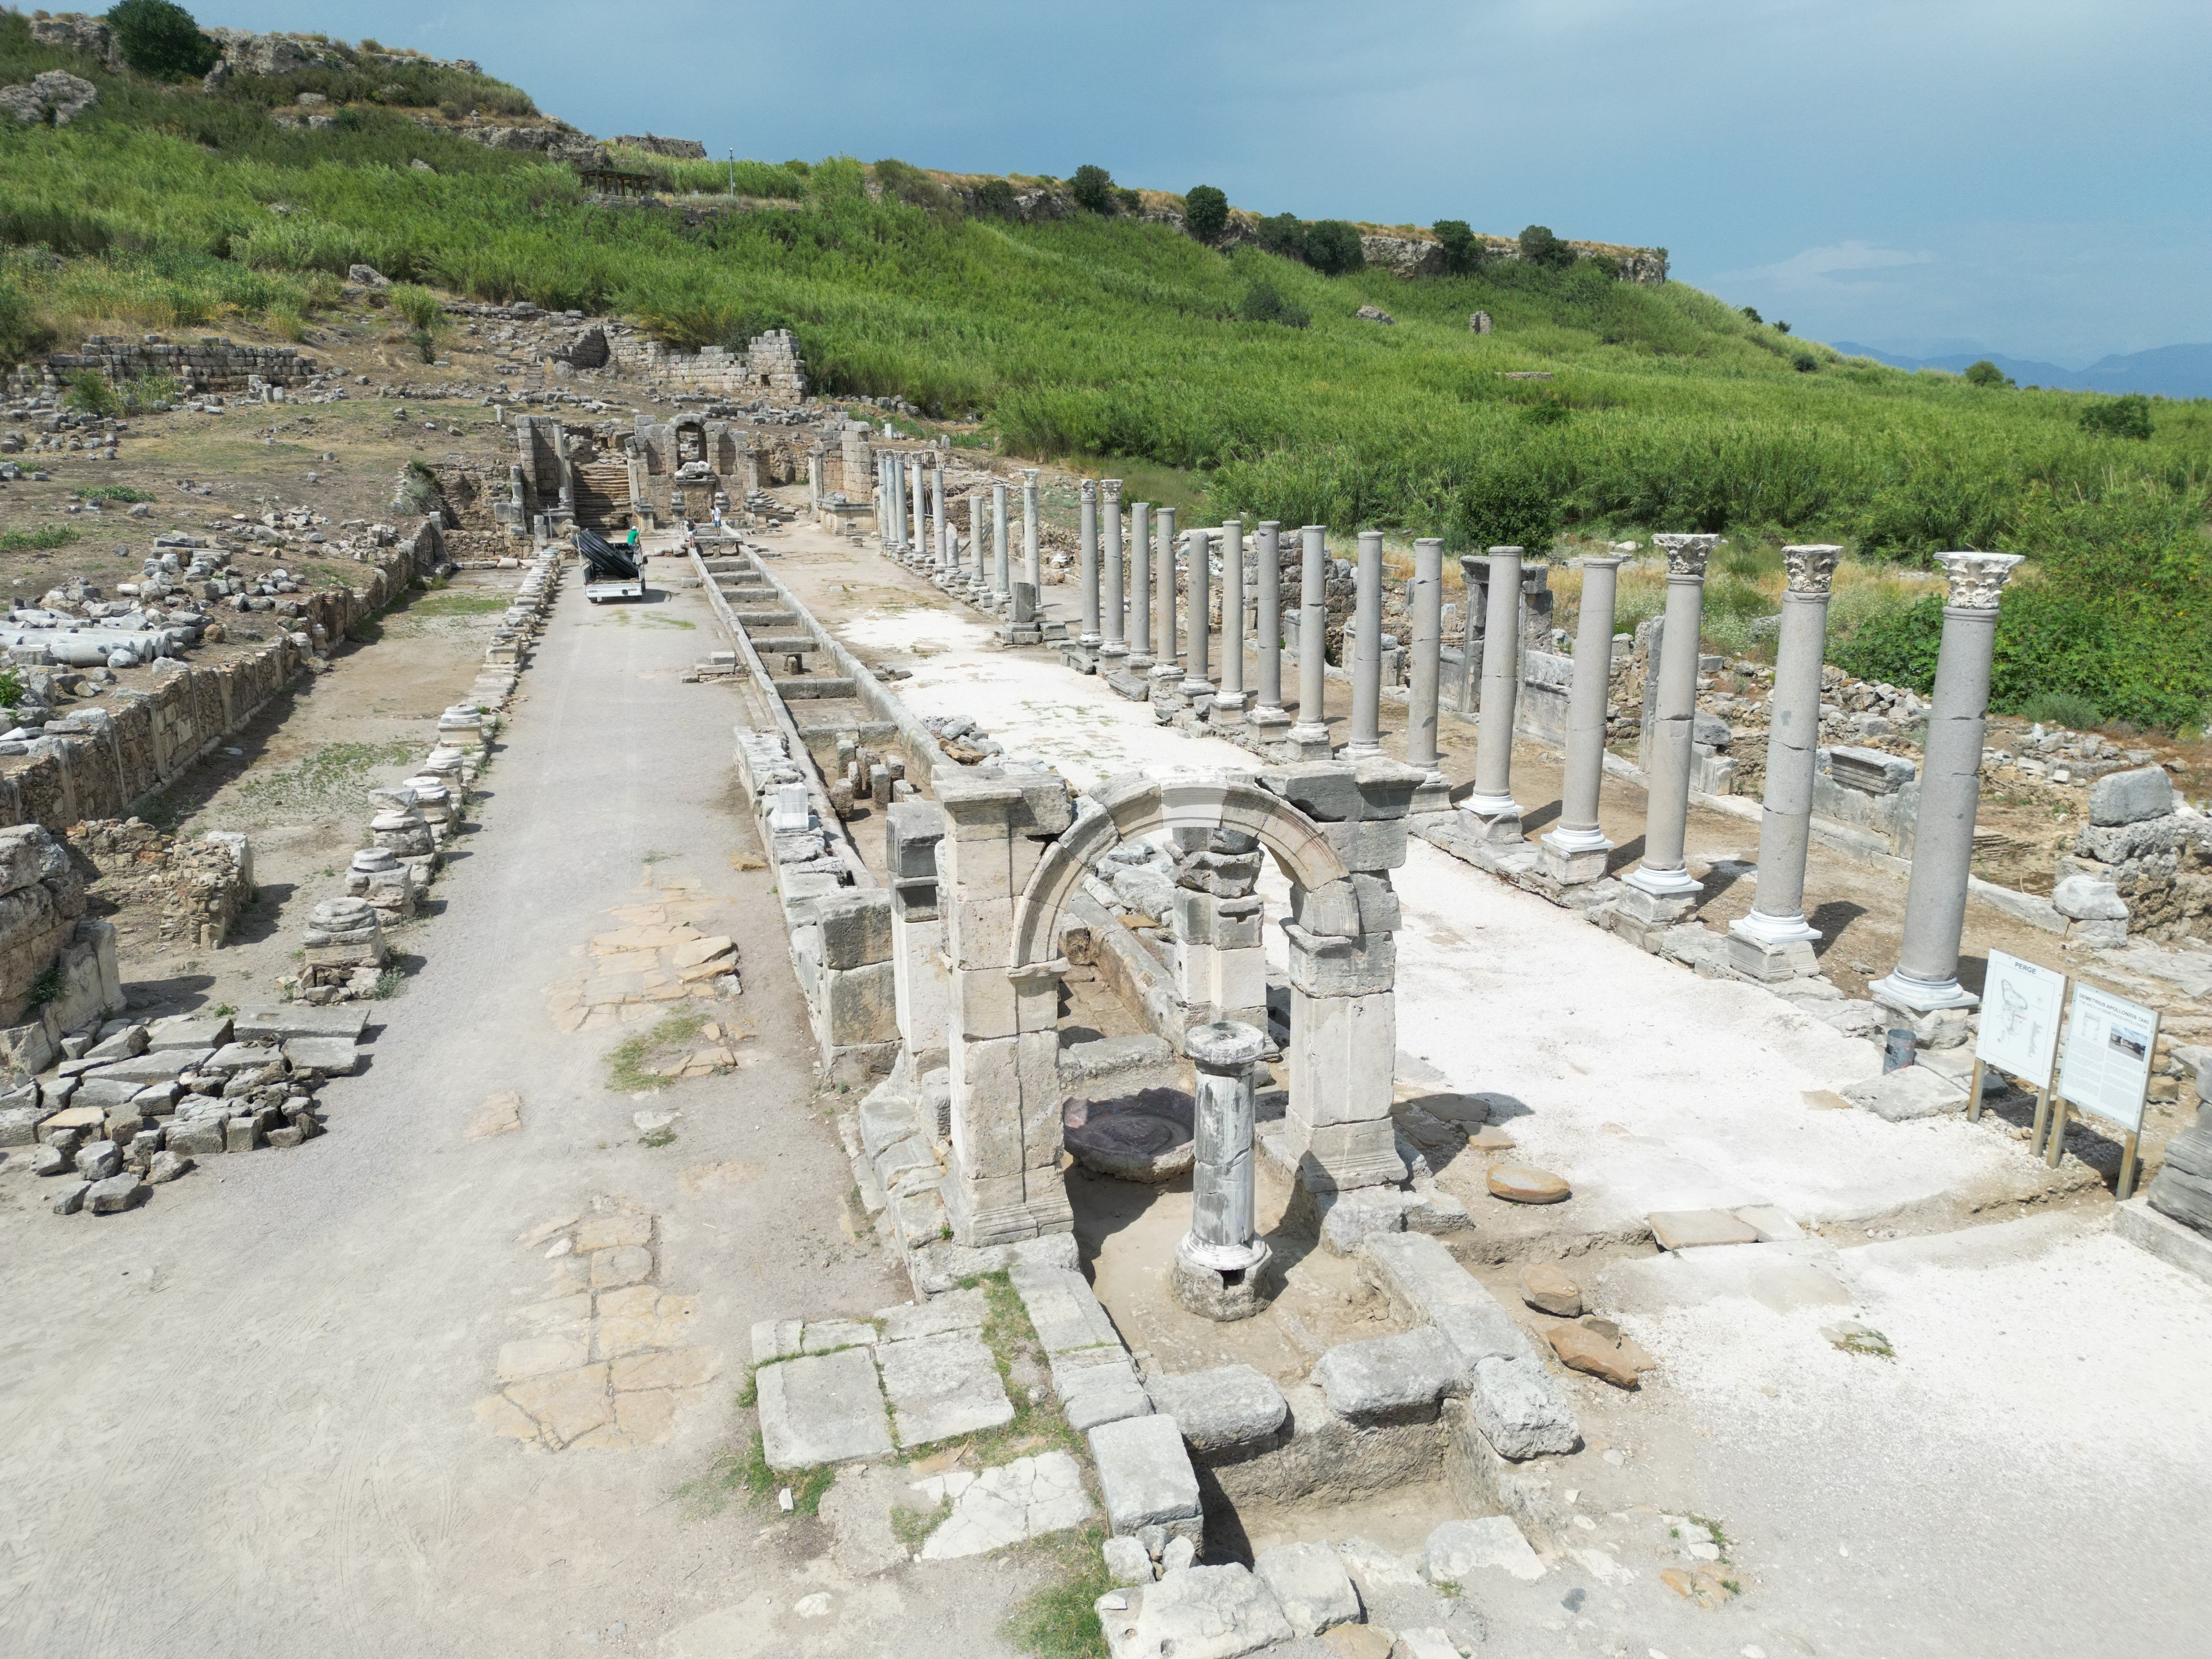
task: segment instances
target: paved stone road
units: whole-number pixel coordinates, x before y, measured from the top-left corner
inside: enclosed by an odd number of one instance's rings
[[[849,1175],[813,1094],[812,1059],[765,873],[733,868],[732,853],[758,854],[728,805],[738,692],[677,679],[713,642],[711,617],[696,592],[621,611],[587,607],[571,586],[483,784],[480,831],[436,889],[447,908],[422,931],[426,966],[379,1018],[369,1068],[330,1086],[331,1133],[282,1157],[210,1158],[150,1206],[119,1218],[53,1218],[21,1156],[0,1168],[0,1651],[28,1655],[568,1654],[610,1643],[665,1652],[995,1654],[1003,1611],[1036,1569],[970,1561],[854,1586],[831,1565],[820,1526],[734,1507],[702,1519],[675,1494],[750,1417],[732,1404],[754,1320],[881,1308],[902,1297],[878,1251],[850,1245],[836,1225]],[[602,1057],[624,1029],[562,1030],[548,994],[593,966],[586,949],[649,876],[690,878],[719,896],[744,959],[744,1068],[687,1080],[644,1103],[606,1090]],[[632,1114],[674,1109],[673,1141],[646,1146]],[[502,1389],[551,1427],[530,1442],[519,1413],[494,1405]],[[488,1099],[519,1094],[520,1127],[503,1130]]]

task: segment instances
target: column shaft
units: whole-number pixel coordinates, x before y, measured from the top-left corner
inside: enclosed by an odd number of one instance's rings
[[[1613,846],[1599,828],[1599,805],[1605,749],[1620,557],[1597,556],[1578,561],[1582,574],[1581,599],[1575,646],[1560,819],[1543,840],[1545,847],[1562,855],[1598,854],[1596,874],[1603,873],[1602,854]]]
[[[1125,579],[1120,479],[1103,480],[1103,553],[1100,615],[1103,654],[1119,659],[1127,655],[1125,639]]]
[[[1098,485],[1095,480],[1085,479],[1079,483],[1080,611],[1079,644],[1094,653],[1101,642],[1100,630]]]
[[[1156,584],[1156,637],[1154,642],[1155,664],[1152,672],[1156,696],[1173,690],[1182,678],[1176,665],[1177,659],[1176,616],[1176,508],[1162,506],[1156,514],[1153,562]]]
[[[1129,546],[1132,557],[1131,587],[1128,610],[1133,668],[1150,668],[1152,657],[1151,503],[1140,501],[1133,504]]]
[[[1210,532],[1194,529],[1185,537],[1187,575],[1186,672],[1181,689],[1186,698],[1211,693],[1213,688],[1209,678],[1210,615]]]
[[[1840,548],[1787,547],[1790,578],[1781,618],[1765,769],[1755,899],[1752,913],[1730,928],[1764,945],[1808,943],[1820,937],[1803,916],[1803,894],[1819,738],[1820,690],[1831,577]]]
[[[1328,743],[1325,715],[1325,641],[1328,617],[1326,585],[1329,565],[1324,526],[1310,525],[1302,528],[1302,559],[1298,640],[1299,694],[1297,720],[1288,735],[1291,740],[1307,746]]]
[[[1244,597],[1243,532],[1241,520],[1232,520],[1224,523],[1220,532],[1223,564],[1222,617],[1219,685],[1213,708],[1217,716],[1242,714],[1246,701],[1243,681],[1243,605]]]
[[[1381,692],[1382,533],[1372,531],[1360,532],[1355,576],[1354,653],[1351,732],[1346,746],[1346,756],[1354,758],[1380,753],[1379,723]]]
[[[1279,523],[1266,520],[1258,526],[1255,534],[1258,681],[1255,715],[1286,719],[1281,708],[1281,631]]]
[[[1686,870],[1686,840],[1705,562],[1717,536],[1655,536],[1654,542],[1667,550],[1669,561],[1655,725],[1647,765],[1647,812],[1644,854],[1628,883],[1652,896],[1692,895],[1702,890]]]
[[[949,568],[952,562],[950,529],[945,509],[944,471],[941,466],[933,466],[930,474],[930,500],[936,532],[934,541],[939,565],[942,568]]]
[[[1443,542],[1437,538],[1421,538],[1414,544],[1414,574],[1407,601],[1412,635],[1406,763],[1419,767],[1438,781],[1438,699],[1442,633]]]
[[[1041,608],[1042,568],[1041,560],[1039,512],[1037,484],[1039,470],[1024,469],[1023,501],[1024,577],[1032,589],[1032,603]]]
[[[992,540],[994,563],[994,600],[1004,605],[1012,593],[1008,535],[1007,487],[1003,482],[992,484]]]
[[[1512,799],[1510,776],[1520,674],[1521,548],[1498,546],[1490,549],[1474,793],[1463,803],[1468,810],[1483,817],[1520,817],[1520,808]]]

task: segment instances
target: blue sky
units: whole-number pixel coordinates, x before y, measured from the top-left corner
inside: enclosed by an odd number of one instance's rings
[[[1460,217],[1498,233],[1541,222],[1564,235],[1668,246],[1678,277],[1791,322],[1799,333],[1916,354],[1987,348],[2075,365],[2106,353],[2211,339],[2212,178],[2212,5],[2196,0],[1400,0],[1198,4],[1129,0],[1110,6],[948,0],[927,7],[855,0],[823,6],[392,0],[201,0],[203,24],[315,30],[472,58],[595,134],[652,130],[771,160],[841,153],[964,170],[1066,173],[1095,161],[1125,182],[1176,191],[1208,181],[1243,207],[1388,222]]]

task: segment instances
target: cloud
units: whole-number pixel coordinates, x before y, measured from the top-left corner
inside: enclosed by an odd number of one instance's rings
[[[1809,248],[1780,262],[1723,275],[1723,280],[1763,285],[1771,291],[1811,294],[1863,291],[1880,286],[1873,281],[1849,279],[1887,270],[1933,264],[1936,257],[1929,252],[1889,248],[1853,240],[1831,245]]]

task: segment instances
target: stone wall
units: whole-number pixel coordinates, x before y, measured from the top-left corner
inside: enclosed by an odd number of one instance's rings
[[[252,897],[252,870],[245,836],[237,832],[214,832],[198,840],[181,842],[137,819],[91,819],[68,830],[69,847],[89,864],[106,886],[106,896],[118,902],[137,902],[158,909],[161,940],[181,939],[202,948],[217,947]]]
[[[1368,264],[1408,276],[1443,275],[1442,245],[1431,236],[1421,232],[1402,230],[1362,234],[1362,250]],[[1653,286],[1668,281],[1668,260],[1665,250],[1583,240],[1565,240],[1565,245],[1577,255],[1613,259],[1619,266],[1622,280]],[[1478,234],[1475,240],[1486,261],[1518,262],[1523,256],[1516,239]]]
[[[302,596],[296,630],[220,664],[191,665],[172,672],[153,691],[118,691],[107,709],[88,709],[72,717],[79,730],[37,737],[26,763],[0,775],[0,825],[40,824],[59,836],[83,819],[126,817],[133,804],[174,780],[204,754],[247,723],[289,684],[309,653],[306,642],[317,627],[331,640],[383,609],[444,558],[443,537],[436,524],[426,519],[415,533],[383,552],[364,586]]]
[[[22,825],[0,830],[0,1070],[35,1071],[48,1062],[60,1032],[106,1012],[119,1012],[123,1000],[115,962],[113,929],[106,923],[85,920],[85,878],[64,842],[40,825]]]
[[[708,346],[696,352],[681,352],[633,331],[611,332],[609,343],[612,361],[623,372],[649,375],[681,392],[736,398],[766,397],[776,402],[801,402],[806,396],[805,374],[794,335],[778,329],[751,339],[743,355],[720,346]]]
[[[9,392],[15,398],[35,396],[42,390],[58,389],[81,371],[99,371],[118,383],[162,374],[174,378],[184,393],[245,392],[255,382],[289,387],[302,385],[320,371],[320,365],[290,346],[242,346],[225,338],[208,337],[184,345],[149,336],[137,341],[91,334],[77,351],[53,353],[41,363],[20,365],[9,375]]]

